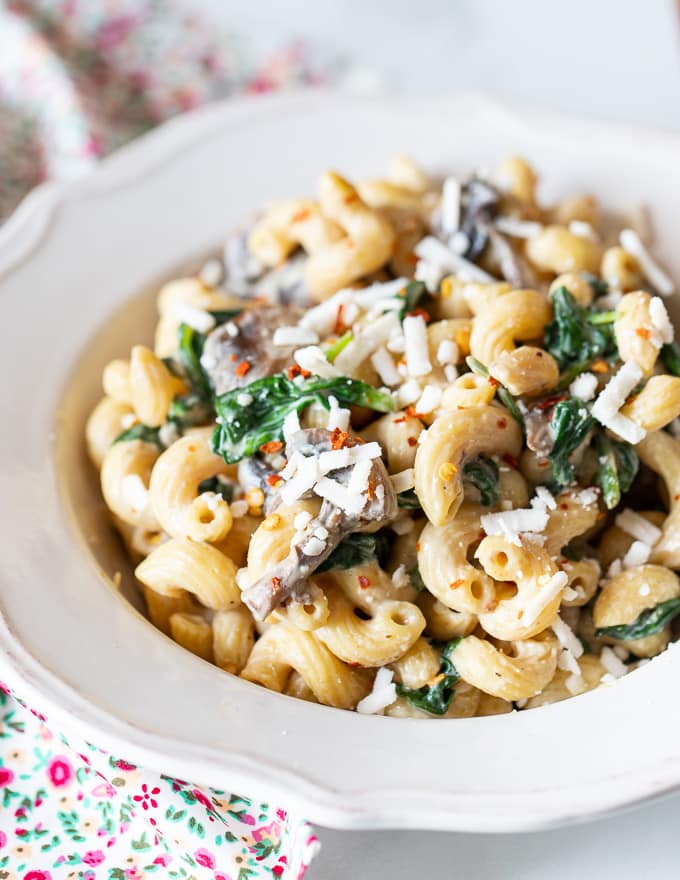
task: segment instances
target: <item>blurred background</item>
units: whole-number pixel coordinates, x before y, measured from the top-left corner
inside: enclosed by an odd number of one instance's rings
[[[670,0],[576,0],[566,3],[532,0],[265,0],[0,0],[0,222],[32,186],[48,178],[85,174],[105,154],[171,116],[224,96],[327,85],[366,95],[476,89],[554,109],[610,119],[680,130],[680,6]],[[474,877],[528,880],[614,877],[625,880],[650,872],[662,880],[679,876],[676,838],[680,820],[680,797],[580,828],[509,837],[390,832],[343,833],[320,831],[324,849],[309,874],[311,880],[388,877],[398,880],[418,874],[427,878]]]

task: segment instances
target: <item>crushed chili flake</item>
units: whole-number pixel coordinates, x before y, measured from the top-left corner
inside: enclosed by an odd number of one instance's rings
[[[274,440],[265,443],[260,446],[260,451],[266,454],[275,453],[280,451],[283,447],[283,442]]]
[[[349,437],[348,431],[347,433],[338,428],[334,428],[331,437],[331,449],[334,450],[342,449]]]
[[[344,304],[338,304],[335,322],[333,332],[339,336],[342,334],[345,326],[343,319]]]
[[[367,487],[367,496],[369,501],[373,500],[375,496],[375,484],[370,480]]]
[[[233,362],[237,361],[238,357],[235,353],[231,353],[233,354],[230,354],[229,359],[232,363]]]
[[[393,419],[393,424],[398,424],[403,423],[406,421],[406,417],[407,416],[403,415],[401,416]]]
[[[591,364],[591,370],[597,373],[605,373],[609,371],[609,366],[606,361],[602,359],[598,359]]]
[[[416,437],[411,436],[407,438],[407,442],[410,447],[412,447],[416,446],[418,441]]]
[[[408,312],[407,315],[413,317],[422,317],[427,324],[431,319],[431,317],[427,311],[421,308],[419,308]]]
[[[271,582],[273,590],[276,591],[280,590],[281,584],[281,578],[275,576],[271,578]]]
[[[495,388],[500,386],[500,382],[493,377],[494,376],[489,376],[488,379],[488,384],[493,387]]]
[[[680,500],[680,494],[677,494],[673,496],[674,500]]]
[[[291,219],[293,223],[304,221],[310,217],[310,211],[307,209],[302,209],[293,215]]]
[[[464,583],[464,579],[458,579],[449,584],[449,588],[453,590],[460,588]]]
[[[509,466],[514,469],[519,469],[519,463],[517,459],[509,453],[503,453],[502,458],[503,462]]]
[[[502,418],[497,421],[497,426],[499,429],[503,429],[507,427],[507,420],[504,418]]]
[[[412,251],[403,257],[404,261],[412,265],[416,265],[419,260],[418,256]]]
[[[363,575],[358,575],[358,582],[361,589],[365,589],[371,586],[371,582],[369,578]]]
[[[275,487],[283,480],[277,474],[271,474],[266,477],[267,482],[270,486]]]
[[[563,502],[559,505],[561,510],[568,510],[569,508],[569,507],[568,503],[564,502]]]
[[[648,340],[651,338],[652,334],[651,330],[645,327],[638,327],[635,332],[640,337],[646,340]]]
[[[236,371],[236,375],[241,378],[247,374],[251,368],[251,364],[246,360],[240,362],[237,366]]]
[[[522,619],[524,612],[525,611],[521,610],[517,612],[517,619],[520,620]]]
[[[439,683],[445,679],[445,673],[439,673],[427,682],[427,686],[431,688],[436,686]]]
[[[408,405],[405,411],[406,415],[411,418],[423,419],[426,415],[423,413],[418,413],[414,405]]]
[[[355,192],[350,192],[345,195],[343,199],[344,203],[349,205],[358,201],[358,194]]]
[[[552,395],[541,402],[535,408],[542,412],[550,408],[563,400],[567,399],[569,395],[565,393],[566,394],[560,394]]]
[[[478,536],[478,540],[482,540],[486,537],[486,533],[485,530],[480,528]]]
[[[288,369],[287,372],[287,376],[290,381],[299,375],[304,378],[308,378],[311,374],[311,372],[302,368],[296,363]]]
[[[549,459],[542,459],[537,462],[537,466],[542,469],[544,469],[550,466],[550,462]]]
[[[457,410],[462,411],[468,408],[462,405],[457,405],[456,408]]]
[[[419,552],[420,552],[421,546],[420,542],[417,542],[415,546],[416,551]]]

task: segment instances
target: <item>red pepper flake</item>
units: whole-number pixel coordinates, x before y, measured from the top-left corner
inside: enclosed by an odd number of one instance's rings
[[[509,453],[502,454],[502,460],[509,466],[514,469],[519,469],[519,463],[517,459]]]
[[[232,362],[236,362],[238,358],[238,357],[236,354],[232,353],[231,355],[230,353],[229,360]]]
[[[418,413],[413,405],[409,405],[405,411],[406,415],[411,418],[424,419],[426,414],[422,413]]]
[[[540,402],[536,407],[539,411],[543,412],[547,409],[555,405],[559,402],[568,398],[568,394],[556,394],[558,395],[553,395]]]
[[[457,405],[456,408],[457,410],[462,411],[466,409],[468,407],[461,405]]]
[[[354,203],[358,201],[358,194],[355,192],[350,192],[345,195],[343,199],[344,203],[348,205]]]
[[[677,501],[678,500],[680,500],[680,494],[677,494],[673,496],[673,499]]]
[[[340,303],[342,304],[338,305],[335,322],[334,326],[333,331],[336,335],[340,336],[343,332],[345,325],[343,320],[343,316],[344,304]]]
[[[290,381],[299,375],[304,378],[308,378],[311,374],[310,372],[302,368],[296,363],[288,369],[287,372],[287,376]]]
[[[460,579],[453,581],[449,586],[450,589],[454,590],[459,588],[464,584],[464,580],[463,579]]]
[[[266,477],[267,482],[270,486],[275,487],[283,480],[277,474],[271,474]]]
[[[358,582],[361,589],[366,589],[371,586],[371,582],[369,578],[363,575],[358,575]]]
[[[497,427],[500,429],[505,429],[507,426],[507,420],[504,418],[502,418],[497,421]]]
[[[592,363],[591,370],[597,373],[605,373],[609,371],[609,365],[603,359],[599,359]]]
[[[478,536],[478,540],[482,540],[486,537],[486,533],[485,530],[480,528]]]
[[[275,593],[279,591],[281,586],[281,578],[277,577],[272,577],[271,580],[272,588]]]
[[[262,453],[269,454],[279,452],[283,447],[283,443],[280,441],[276,441],[272,440],[274,441],[269,441],[261,445],[259,449]]]
[[[488,378],[488,384],[495,388],[500,386],[500,382],[490,375]]]
[[[522,619],[524,612],[525,611],[521,610],[517,612],[517,619],[520,620]]]
[[[431,317],[427,311],[421,308],[419,308],[414,310],[407,313],[408,316],[415,317],[422,317],[427,324],[431,319]]]
[[[348,432],[341,431],[339,428],[335,428],[331,435],[331,449],[334,450],[342,449],[349,437]]]
[[[416,551],[419,552],[420,552],[421,546],[420,542],[417,542],[415,546]]]
[[[407,416],[403,415],[401,416],[393,419],[393,424],[398,424],[406,422],[406,417]]]
[[[370,480],[367,487],[367,497],[369,501],[373,500],[375,496],[375,484]]]
[[[648,340],[652,337],[652,332],[648,328],[644,327],[638,327],[635,331],[637,335],[643,339]]]
[[[419,259],[417,255],[413,252],[411,252],[403,257],[404,261],[410,264],[415,265],[418,263]]]
[[[293,215],[291,219],[293,223],[300,222],[304,221],[310,217],[310,211],[307,209],[302,209]]]
[[[236,375],[240,378],[244,377],[248,373],[251,368],[251,364],[247,361],[244,360],[239,363],[236,369]]]
[[[567,510],[569,509],[569,505],[567,502],[563,502],[559,504],[561,510]]]
[[[410,447],[412,447],[416,446],[418,441],[416,437],[411,436],[407,438],[407,442]]]

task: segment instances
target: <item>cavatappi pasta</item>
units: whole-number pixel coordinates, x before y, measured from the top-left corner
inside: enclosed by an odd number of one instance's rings
[[[193,277],[173,280],[160,291],[154,349],[137,344],[103,369],[103,396],[87,424],[86,443],[114,521],[129,551],[153,623],[180,645],[230,674],[306,701],[394,717],[457,718],[535,708],[608,684],[665,649],[679,633],[680,587],[680,356],[665,304],[675,287],[634,228],[611,229],[592,194],[572,194],[556,205],[541,205],[536,171],[520,156],[504,159],[493,176],[431,178],[409,158],[400,155],[382,176],[352,183],[331,171],[321,177],[316,198],[296,197],[270,204]]]

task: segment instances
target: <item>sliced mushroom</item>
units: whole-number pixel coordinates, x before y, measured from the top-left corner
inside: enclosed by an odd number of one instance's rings
[[[488,182],[477,177],[473,177],[463,184],[461,194],[461,220],[460,231],[466,235],[468,245],[463,255],[466,259],[474,261],[481,256],[489,241],[489,228],[497,212],[500,195],[499,191]]]
[[[277,607],[289,598],[299,602],[310,601],[309,597],[307,579],[331,554],[349,533],[375,531],[393,519],[399,513],[396,495],[382,460],[378,458],[373,460],[369,478],[373,491],[365,496],[365,503],[358,513],[348,513],[324,498],[318,515],[312,519],[293,543],[288,556],[242,593],[243,602],[258,620],[263,620]],[[297,432],[286,444],[286,456],[290,460],[297,451],[306,457],[319,455],[332,449],[331,432],[318,428]],[[332,472],[328,476],[344,485],[348,484],[353,468],[346,467]],[[346,440],[346,446],[356,446],[356,441]]]
[[[515,288],[521,288],[533,286],[535,279],[526,262],[510,243],[505,236],[501,235],[490,223],[487,230],[493,253],[500,269],[502,277]]]
[[[526,432],[526,438],[527,446],[533,451],[544,458],[548,456],[552,450],[554,442],[554,438],[550,429],[550,424],[553,408],[546,409],[536,408],[530,410],[524,417]]]
[[[304,268],[308,257],[302,252],[296,253],[280,265],[270,269],[251,253],[248,246],[248,239],[250,232],[250,228],[237,231],[226,240],[224,248],[225,285],[231,293],[247,298],[260,297],[273,304],[305,303],[308,299],[308,293],[304,279]]]
[[[293,306],[261,306],[244,310],[238,317],[217,327],[207,337],[201,359],[201,365],[210,378],[218,395],[249,384],[256,380],[278,372],[291,363],[291,358],[296,346],[275,346],[273,342],[274,333],[278,327],[297,324],[303,311]]]

